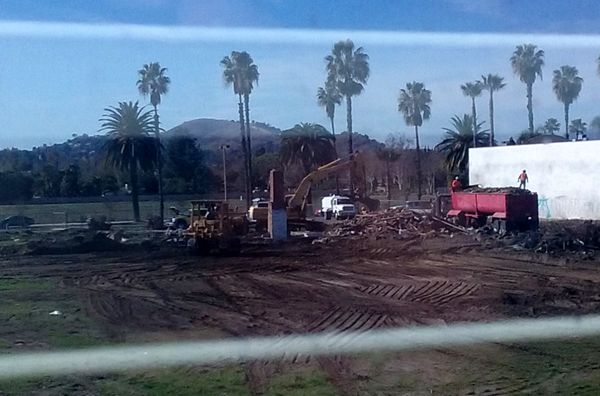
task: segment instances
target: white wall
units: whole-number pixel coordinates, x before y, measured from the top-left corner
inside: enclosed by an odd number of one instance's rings
[[[477,148],[469,150],[470,164],[469,174],[471,184],[478,184],[485,187],[518,186],[518,175],[525,168],[529,176],[528,189],[539,194],[539,218],[566,219],[591,219],[600,220],[600,141],[571,142]]]

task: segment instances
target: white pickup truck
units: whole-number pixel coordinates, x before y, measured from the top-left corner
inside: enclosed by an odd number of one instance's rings
[[[321,212],[326,220],[330,219],[333,217],[337,219],[346,219],[355,217],[357,212],[356,208],[353,202],[348,197],[336,195],[326,196],[327,197],[322,198],[321,207]]]

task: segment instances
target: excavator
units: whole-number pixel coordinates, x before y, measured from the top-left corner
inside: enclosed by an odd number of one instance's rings
[[[327,164],[321,166],[304,177],[292,194],[286,196],[286,201],[288,221],[288,227],[291,229],[310,229],[322,224],[318,222],[312,222],[306,219],[306,208],[311,188],[314,184],[331,176],[340,174],[350,172],[354,187],[350,197],[354,201],[358,203],[362,209],[373,211],[378,209],[380,202],[367,196],[367,188],[364,163],[360,154],[357,152],[346,158],[339,158]],[[269,209],[258,207],[251,208],[252,213],[251,218],[260,224],[266,223]]]

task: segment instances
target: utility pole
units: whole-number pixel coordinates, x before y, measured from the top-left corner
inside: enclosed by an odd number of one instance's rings
[[[224,192],[224,201],[227,201],[227,177],[226,156],[226,150],[230,148],[230,145],[226,144],[220,146],[221,151],[222,149],[223,170],[223,174]]]

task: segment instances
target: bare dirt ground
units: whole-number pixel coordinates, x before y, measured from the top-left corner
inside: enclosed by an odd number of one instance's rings
[[[262,244],[247,245],[240,257],[197,257],[174,251],[109,253],[5,258],[0,261],[0,270],[4,279],[32,278],[57,280],[61,290],[68,290],[83,304],[86,314],[102,327],[111,342],[124,342],[189,338],[233,337],[345,330],[365,330],[388,327],[452,323],[459,321],[483,321],[508,318],[597,312],[600,307],[600,263],[498,248],[485,248],[470,236],[455,235],[407,242],[365,238],[320,245],[299,241],[277,246]],[[267,392],[273,375],[289,368],[311,368],[321,371],[339,394],[506,394],[527,392],[538,393],[591,394],[600,382],[598,340],[576,340],[568,342],[519,345],[489,345],[465,348],[397,354],[316,357],[294,356],[285,361],[256,362],[243,365],[247,386],[254,395]],[[0,324],[0,336],[9,344],[24,337],[11,334],[10,324]]]

